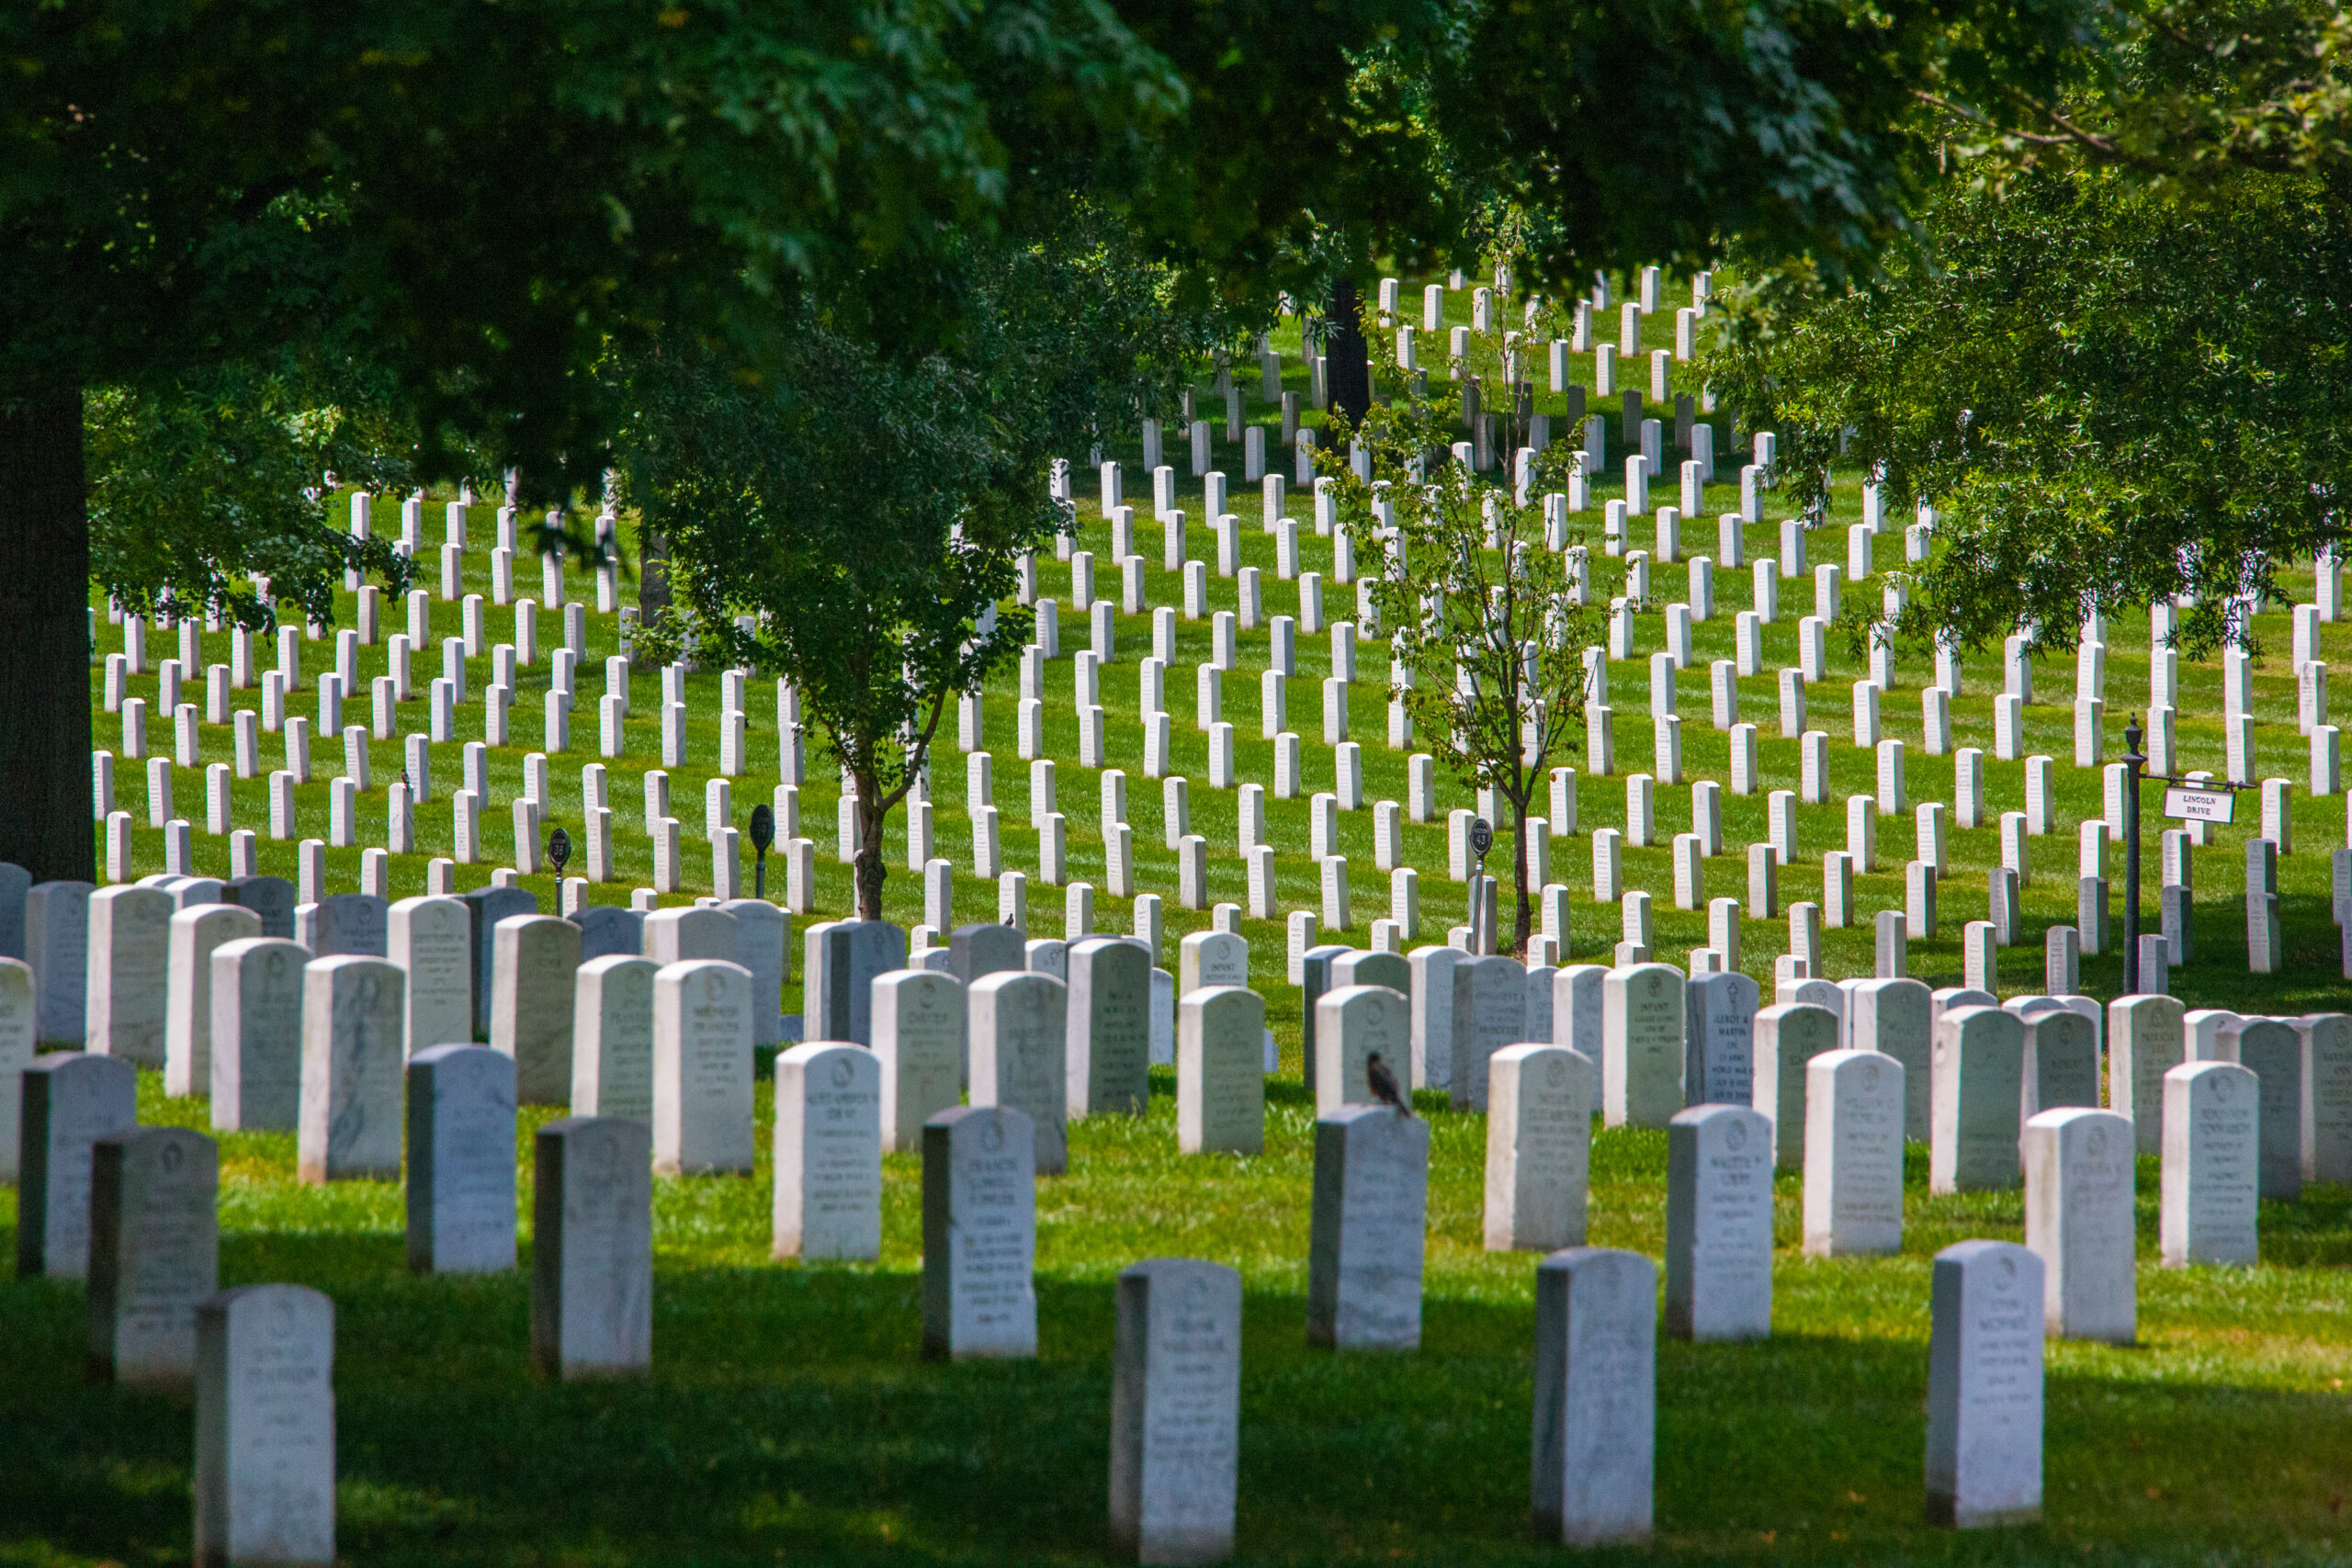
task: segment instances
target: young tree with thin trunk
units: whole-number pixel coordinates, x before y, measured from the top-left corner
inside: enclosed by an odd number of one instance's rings
[[[1582,660],[1592,616],[1577,599],[1570,562],[1581,537],[1545,521],[1542,495],[1564,482],[1576,454],[1565,444],[1552,446],[1539,457],[1527,504],[1516,503],[1510,489],[1490,484],[1448,448],[1459,426],[1460,400],[1445,383],[1433,398],[1417,378],[1396,371],[1392,355],[1380,374],[1398,393],[1351,433],[1369,455],[1372,479],[1362,479],[1350,465],[1344,432],[1317,461],[1336,479],[1340,521],[1361,541],[1359,562],[1396,668],[1390,695],[1403,705],[1421,743],[1467,789],[1493,788],[1512,829],[1515,911],[1508,950],[1524,953],[1533,923],[1524,848],[1532,805],[1583,727],[1587,683]],[[1505,351],[1498,333],[1485,344],[1487,361],[1501,367]]]
[[[856,906],[859,919],[882,919],[888,821],[916,785],[957,702],[1030,643],[1034,614],[1013,603],[1022,554],[1047,548],[1069,514],[1047,491],[1053,457],[1086,452],[1092,430],[1132,423],[1140,406],[1172,401],[1176,383],[1211,338],[1212,323],[1163,304],[1157,270],[1142,265],[1096,212],[1066,213],[1054,241],[1025,246],[973,243],[963,256],[969,329],[955,347],[903,358],[809,316],[785,375],[775,386],[746,387],[708,359],[662,355],[628,366],[625,380],[637,411],[623,452],[645,529],[666,539],[673,610],[649,623],[642,645],[658,658],[693,640],[698,658],[786,678],[799,690],[803,716],[857,799]]]

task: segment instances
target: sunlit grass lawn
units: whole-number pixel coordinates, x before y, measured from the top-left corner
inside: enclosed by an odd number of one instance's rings
[[[1103,1553],[1114,1275],[1136,1258],[1178,1253],[1232,1263],[1246,1278],[1238,1557],[1245,1562],[1557,1560],[1527,1534],[1533,1257],[1481,1250],[1483,1117],[1435,1110],[1423,1348],[1414,1354],[1336,1354],[1306,1348],[1304,1305],[1313,1119],[1302,1090],[1276,1088],[1263,1156],[1183,1158],[1174,1153],[1172,1081],[1161,1069],[1148,1118],[1077,1123],[1071,1175],[1039,1184],[1040,1358],[1030,1363],[939,1366],[920,1359],[919,1161],[886,1160],[884,1258],[875,1267],[782,1265],[769,1259],[768,1085],[762,1083],[759,1175],[657,1182],[654,1372],[642,1382],[557,1387],[527,1370],[527,1279],[419,1280],[405,1273],[401,1190],[388,1184],[298,1185],[290,1135],[232,1135],[224,1140],[222,1281],[302,1280],[337,1301],[341,1552],[351,1562],[1086,1562]],[[2050,1348],[2046,1522],[2030,1529],[1950,1536],[1921,1522],[1928,1258],[1963,1236],[2020,1237],[2017,1194],[1930,1200],[1914,1147],[1904,1256],[1820,1264],[1797,1255],[1799,1183],[1781,1181],[1774,1338],[1762,1344],[1660,1347],[1657,1540],[1634,1557],[1679,1562],[2328,1560],[2352,1549],[2341,1508],[2351,1483],[2352,1191],[2327,1188],[2263,1212],[2266,1267],[2245,1273],[2154,1267],[2154,1164],[2141,1167],[2141,1346]],[[79,1286],[24,1280],[0,1287],[0,1561],[185,1562],[190,1542],[191,1409],[184,1403],[84,1382]],[[1663,1248],[1664,1135],[1615,1131],[1596,1139],[1591,1240],[1659,1255]],[[198,1101],[167,1101],[143,1074],[141,1119],[203,1122]]]
[[[778,1265],[768,1258],[767,1087],[756,1178],[658,1181],[655,1372],[640,1384],[550,1387],[527,1371],[527,1286],[520,1274],[481,1281],[418,1280],[405,1274],[398,1190],[371,1184],[306,1190],[294,1182],[291,1137],[224,1140],[223,1283],[291,1280],[337,1300],[343,1554],[353,1562],[1029,1562],[1098,1558],[1103,1551],[1114,1277],[1136,1258],[1182,1253],[1244,1270],[1247,1292],[1238,1555],[1245,1561],[1557,1561],[1526,1532],[1534,1258],[1480,1249],[1483,1119],[1438,1111],[1423,1348],[1408,1356],[1335,1356],[1304,1343],[1306,1235],[1311,1190],[1309,1108],[1300,1089],[1276,1086],[1262,1157],[1181,1160],[1175,1154],[1171,1085],[1163,1073],[1145,1122],[1078,1124],[1069,1175],[1039,1188],[1041,1358],[1016,1365],[934,1366],[919,1359],[919,1171],[911,1157],[886,1161],[885,1257],[876,1267]],[[1931,1200],[1913,1150],[1906,1252],[1899,1259],[1813,1263],[1796,1252],[1798,1185],[1783,1182],[1775,1338],[1660,1350],[1657,1522],[1647,1553],[1681,1562],[2337,1561],[2352,1556],[2352,1192],[2314,1188],[2300,1205],[2265,1207],[2268,1265],[2248,1273],[2154,1268],[2155,1168],[2142,1162],[2142,1346],[2052,1347],[2043,1525],[1962,1538],[1921,1524],[1928,1258],[1964,1236],[2021,1237],[2018,1195]],[[185,1562],[189,1549],[190,1413],[183,1404],[83,1383],[81,1291],[48,1282],[0,1286],[0,1562]],[[2196,961],[2172,973],[2189,1004],[2290,1012],[2341,1004],[2326,849],[2342,841],[2343,803],[2295,802],[2296,852],[2280,863],[2289,970],[2246,975],[2239,866],[2253,799],[2199,852]],[[2057,829],[2036,844],[2019,945],[2002,953],[2002,989],[2038,988],[2041,929],[2075,919],[2075,824],[2103,814],[2098,773],[2072,766],[2071,661],[2046,658],[2025,749],[2056,757]],[[1996,649],[1971,654],[1954,708],[1955,742],[1986,751],[1987,826],[1950,831],[1939,931],[1911,946],[1911,972],[1933,985],[1957,984],[1961,929],[1983,914],[1999,812],[2023,807],[2023,764],[1990,759]],[[1148,617],[1120,615],[1116,660],[1101,673],[1112,763],[1125,772],[1138,886],[1163,895],[1163,964],[1207,921],[1179,907],[1159,783],[1143,776],[1137,662],[1150,649]],[[1822,854],[1846,843],[1845,797],[1875,789],[1875,759],[1852,744],[1848,683],[1866,673],[1833,634],[1827,679],[1811,692],[1809,723],[1831,734],[1828,804],[1800,809],[1800,854],[1781,871],[1782,908],[1820,897]],[[1069,652],[1085,645],[1067,566],[1038,562],[1039,592],[1060,601],[1064,657],[1047,667],[1045,737],[1068,823],[1069,874],[1103,888],[1099,775],[1078,765]],[[1235,795],[1208,789],[1193,668],[1210,658],[1210,622],[1181,620],[1166,678],[1176,772],[1191,779],[1189,827],[1210,840],[1209,897],[1243,900]],[[1659,1255],[1665,1140],[1657,1134],[1603,1134],[1595,1145],[1592,1240]],[[1062,892],[1041,886],[1011,668],[988,687],[1001,863],[1028,873],[1032,936],[1062,935]],[[1634,659],[1611,667],[1619,778],[1600,779],[1577,751],[1582,832],[1625,825],[1623,774],[1651,770],[1647,655],[1663,645],[1663,615],[1638,621]],[[617,829],[610,903],[652,880],[639,774],[659,765],[655,673],[639,669],[624,757],[605,762]],[[1718,570],[1715,612],[1679,683],[1687,776],[1727,778],[1728,748],[1710,723],[1707,660],[1731,656],[1734,615],[1752,602],[1747,570]],[[1760,729],[1764,787],[1795,787],[1798,743],[1779,737],[1773,671],[1794,662],[1811,581],[1787,582],[1740,714]],[[1672,908],[1667,843],[1690,825],[1690,791],[1661,785],[1657,840],[1624,852],[1625,885],[1652,892],[1659,954],[1676,962],[1707,940],[1704,913]],[[699,848],[705,781],[717,771],[718,673],[690,677],[687,761],[671,772],[671,811],[686,825],[684,893],[709,888]],[[2257,776],[2304,777],[2283,607],[2261,617],[2272,654],[2256,671]],[[1856,922],[1826,934],[1834,976],[1869,973],[1871,913],[1902,906],[1909,814],[1881,821],[1879,870],[1855,877]],[[548,821],[581,838],[581,765],[590,761],[614,620],[591,616],[571,752],[551,759]],[[975,877],[953,720],[933,764],[936,852],[956,863],[958,919],[992,919],[997,891]],[[1462,919],[1442,815],[1469,793],[1442,772],[1436,820],[1404,829],[1420,874],[1420,942]],[[1405,797],[1406,752],[1386,747],[1379,649],[1361,649],[1351,731],[1362,745],[1366,802]],[[1907,746],[1910,800],[1951,799],[1953,761],[1922,749],[1926,659],[1907,654],[1882,717]],[[1267,633],[1244,633],[1223,712],[1244,779],[1270,780],[1272,744],[1259,736]],[[1301,736],[1307,791],[1331,787],[1332,754],[1321,742],[1329,636],[1299,634],[1289,727]],[[800,830],[819,843],[815,913],[837,917],[851,903],[835,852],[834,764],[811,742]],[[1243,564],[1259,568],[1267,615],[1295,613],[1258,499],[1218,428]],[[1288,1083],[1298,1079],[1299,991],[1284,979],[1279,921],[1243,920]],[[2144,615],[2118,615],[2109,632],[2108,758],[2148,691]],[[2219,660],[2181,667],[2180,766],[2220,770]],[[392,896],[424,889],[424,858],[449,852],[457,742],[434,748],[436,795],[415,815],[417,852],[392,863]],[[1319,876],[1307,854],[1307,802],[1268,800],[1280,905],[1319,907]],[[1181,604],[1132,431],[1115,442],[1154,604]],[[1574,889],[1572,955],[1586,961],[1617,939],[1618,910],[1594,906],[1586,844],[1555,841],[1552,877]],[[547,660],[520,671],[510,744],[490,753],[494,797],[519,790],[525,754],[539,746]],[[1355,929],[1389,911],[1370,811],[1340,814],[1340,849],[1351,858]],[[1764,836],[1765,795],[1722,798],[1727,855],[1708,863],[1706,892],[1745,895],[1741,846]],[[1081,547],[1096,554],[1096,587],[1114,598],[1118,576],[1093,474],[1073,452]],[[776,779],[769,688],[750,689],[752,773],[734,784],[734,819]],[[1716,553],[1714,513],[1736,506],[1738,456],[1721,416],[1710,516],[1682,525],[1686,555]],[[299,833],[322,837],[340,746],[315,736],[313,782],[298,790]],[[889,832],[888,917],[910,927],[923,917],[902,819]],[[119,764],[117,803],[132,812],[139,871],[162,865],[162,832],[148,827],[139,763]],[[380,842],[384,787],[403,761],[397,739],[374,745],[360,843]],[[1169,434],[1194,555],[1213,555],[1200,482]],[[1352,614],[1353,589],[1330,581],[1332,542],[1301,530],[1331,620]],[[1769,984],[1785,921],[1746,921],[1742,966]],[[1840,476],[1814,562],[1844,562],[1853,476]],[[1624,561],[1600,554],[1598,485],[1588,530],[1597,601],[1624,591]],[[312,713],[332,644],[308,643],[288,713]],[[487,592],[493,507],[473,512],[467,589]],[[486,817],[485,863],[458,868],[462,889],[512,857],[503,810]],[[1774,495],[1745,537],[1749,557],[1775,555],[1783,506]],[[479,694],[512,612],[492,607],[468,686]],[[164,1102],[151,1074],[142,1119],[204,1123],[198,1101]],[[267,823],[266,777],[235,784],[237,822]],[[2085,960],[2084,988],[2112,995],[2121,981],[2114,953]],[[263,839],[260,869],[294,876],[294,844]],[[1659,604],[1687,594],[1688,566],[1658,563]],[[358,849],[328,853],[331,885],[357,886]],[[2147,929],[2154,928],[2157,821],[2146,823]],[[201,818],[202,774],[181,770],[178,814]],[[227,846],[199,832],[198,869],[222,874]],[[1876,542],[1882,571],[1900,567],[1900,518]],[[1125,930],[1128,909],[1098,891],[1096,926]],[[1295,322],[1285,323],[1287,386],[1302,391]],[[2324,627],[2323,655],[2352,663],[2344,626]],[[1238,584],[1209,577],[1209,609],[1233,609]],[[458,630],[459,607],[433,604],[436,639]],[[459,712],[458,740],[481,735],[479,698]],[[203,760],[223,761],[229,731],[208,727]],[[1647,344],[1671,342],[1670,314],[1646,322]],[[119,745],[119,721],[97,714],[98,745]],[[361,650],[363,677],[382,672],[382,644]],[[170,634],[151,635],[150,667],[175,650]],[[1507,823],[1487,869],[1509,875]],[[1467,321],[1467,292],[1448,297],[1449,321]],[[424,728],[421,703],[403,708],[397,730]],[[150,742],[168,751],[168,724],[151,714]],[[205,638],[205,660],[226,660],[227,638]],[[426,508],[427,540],[439,537],[440,499]],[[556,908],[551,876],[523,880]]]

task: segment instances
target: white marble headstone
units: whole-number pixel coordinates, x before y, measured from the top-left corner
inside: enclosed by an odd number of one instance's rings
[[[972,1105],[945,1110],[926,1122],[923,1134],[923,1346],[927,1358],[1035,1357],[1037,1343],[1035,1280],[1036,1164],[1030,1118],[1010,1107]],[[989,976],[974,985],[975,997],[999,976]]]
[[[774,1252],[777,1258],[872,1259],[879,1257],[881,1231],[881,1066],[874,1053],[854,1045],[821,1042],[799,1044],[779,1054],[775,1066]],[[924,976],[952,984],[952,976]]]
[[[1487,1250],[1552,1250],[1583,1245],[1586,1236],[1589,1168],[1591,1082],[1598,1066],[1581,1053],[1558,1045],[1521,1043],[1506,1048],[1490,1058],[1484,1199],[1484,1237]]]

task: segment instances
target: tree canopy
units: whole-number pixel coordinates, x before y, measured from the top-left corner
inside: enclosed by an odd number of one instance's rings
[[[2194,655],[2247,636],[2242,596],[2271,593],[2278,567],[2338,543],[2352,472],[2344,433],[2352,418],[2352,220],[2301,176],[2246,176],[2209,204],[2168,203],[2113,171],[2075,166],[2025,170],[2001,192],[1954,191],[1926,214],[1927,250],[1898,254],[1876,286],[1824,294],[1716,356],[1707,372],[1751,425],[1778,432],[1781,477],[1803,495],[1820,492],[1831,467],[1880,472],[1892,508],[1932,502],[1942,546],[1922,569],[1900,632],[1982,646],[2024,626],[2055,647],[2070,646],[2086,615],[2188,594],[2180,641]]]

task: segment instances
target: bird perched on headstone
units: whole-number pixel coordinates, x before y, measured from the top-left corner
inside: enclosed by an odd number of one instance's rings
[[[1380,1053],[1369,1054],[1366,1059],[1366,1076],[1369,1086],[1376,1100],[1396,1109],[1405,1117],[1411,1118],[1414,1114],[1409,1103],[1403,1096],[1395,1075],[1383,1059]]]

